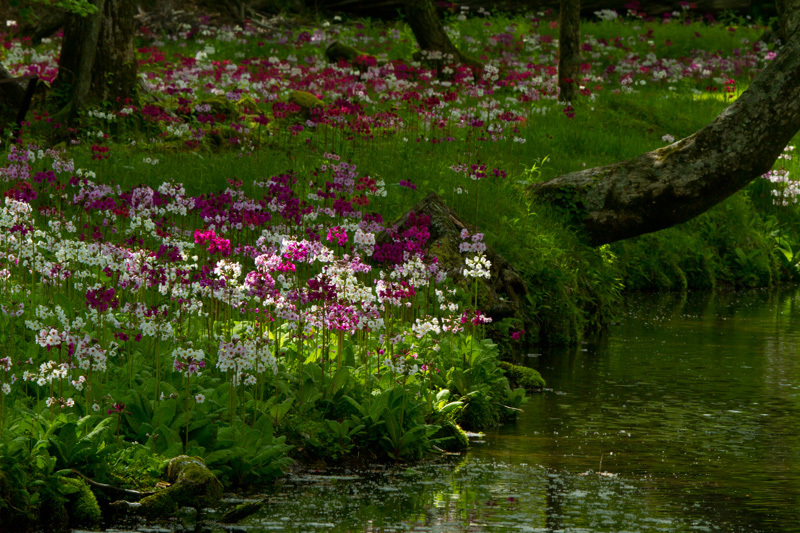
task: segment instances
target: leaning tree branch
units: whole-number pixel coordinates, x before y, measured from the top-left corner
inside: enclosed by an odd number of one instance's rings
[[[531,193],[557,203],[567,203],[583,212],[582,222],[591,244],[600,245],[670,227],[695,217],[731,195],[770,169],[784,148],[800,129],[800,31],[794,31],[792,37],[744,93],[708,125],[690,136],[668,146],[646,153],[627,161],[567,174],[529,187]]]

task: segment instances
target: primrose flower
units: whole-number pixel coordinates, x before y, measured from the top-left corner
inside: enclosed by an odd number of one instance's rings
[[[335,226],[327,231],[327,239],[330,243],[336,241],[340,246],[345,244],[348,240],[347,235],[345,230],[339,226]]]
[[[490,278],[490,271],[491,263],[483,254],[479,254],[472,258],[467,258],[465,262],[467,266],[463,271],[463,275],[466,277],[480,278],[482,277],[487,279]]]

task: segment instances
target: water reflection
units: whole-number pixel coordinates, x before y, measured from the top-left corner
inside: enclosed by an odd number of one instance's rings
[[[603,342],[541,357],[538,364],[553,390],[532,400],[516,426],[499,431],[491,444],[510,460],[533,452],[545,468],[573,472],[597,468],[602,456],[604,469],[631,481],[642,491],[643,501],[674,513],[694,516],[708,527],[725,531],[798,531],[797,508],[800,494],[798,406],[798,320],[796,295],[756,292],[745,294],[717,294],[683,300],[660,297],[642,297],[629,303],[629,318]]]

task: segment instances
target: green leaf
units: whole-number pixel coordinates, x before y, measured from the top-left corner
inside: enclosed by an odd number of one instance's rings
[[[223,449],[211,453],[205,456],[204,459],[205,462],[208,466],[219,463],[226,463],[237,455],[230,449]]]
[[[280,424],[284,418],[291,409],[294,402],[294,398],[290,398],[278,405],[270,405],[268,413],[269,413],[270,420],[276,421]]]
[[[158,424],[170,425],[174,418],[177,410],[177,400],[170,398],[169,399],[163,400],[157,409],[154,415],[153,420]]]
[[[329,385],[328,390],[329,395],[333,396],[346,385],[349,378],[349,372],[347,368],[340,368],[333,377]]]

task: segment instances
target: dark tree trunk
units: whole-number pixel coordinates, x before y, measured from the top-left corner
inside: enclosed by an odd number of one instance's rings
[[[599,245],[670,227],[695,217],[742,188],[770,169],[787,144],[800,128],[800,33],[795,29],[792,37],[744,93],[712,122],[694,134],[671,145],[616,164],[570,173],[531,187],[532,193],[569,206],[583,213],[582,222],[592,243]]]
[[[90,102],[106,102],[117,108],[123,107],[125,98],[136,99],[137,69],[134,44],[134,3],[127,0],[91,0],[98,10],[95,14],[82,17],[74,14],[69,15],[65,24],[58,73],[52,89],[65,93],[66,106],[59,112],[65,123],[70,124],[75,120],[78,110]]]
[[[559,100],[571,102],[576,98],[580,72],[580,0],[561,0],[559,16],[559,49],[558,72]]]
[[[15,81],[10,81],[16,79],[0,64],[0,105],[7,106],[16,109],[22,106],[25,94],[25,90],[21,84]]]
[[[94,15],[81,16],[76,14],[68,15],[64,28],[64,32],[58,66],[58,73],[53,85],[53,90],[68,94],[67,103],[62,112],[66,114],[65,119],[67,123],[71,123],[74,119],[79,108],[83,106],[90,90],[91,83],[92,69],[97,49],[105,0],[93,0],[92,4],[99,9]]]
[[[98,51],[93,62],[89,99],[106,102],[111,102],[114,107],[121,108],[124,99],[129,98],[135,101],[138,70],[134,44],[135,24],[134,2],[127,0],[105,0],[98,42]]]
[[[408,23],[421,50],[428,53],[437,51],[443,54],[452,56],[454,62],[462,63],[474,69],[482,68],[481,63],[475,59],[467,56],[460,52],[447,35],[441,21],[431,0],[406,0],[405,7]]]
[[[0,64],[0,132],[4,131],[4,127],[17,119],[19,111],[24,104],[25,98],[25,90],[4,67]]]

